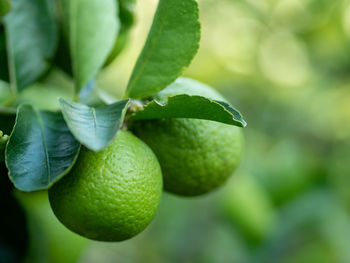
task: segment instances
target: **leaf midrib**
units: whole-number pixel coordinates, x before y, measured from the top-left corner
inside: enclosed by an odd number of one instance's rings
[[[130,92],[135,86],[137,82],[140,78],[141,75],[142,77],[143,72],[151,57],[154,52],[155,49],[159,39],[163,31],[166,24],[166,20],[168,16],[171,3],[168,3],[165,9],[166,10],[166,14],[162,20],[161,18],[161,25],[156,35],[155,40],[156,41],[151,42],[151,47],[145,56],[144,62],[141,64],[140,69],[131,82],[128,88],[128,95]],[[154,25],[152,25],[151,30],[153,26]],[[143,95],[142,93],[141,96]],[[159,0],[161,1],[163,0]]]
[[[34,112],[38,119],[39,125],[41,131],[42,143],[44,148],[46,164],[47,165],[48,183],[47,181],[48,185],[51,181],[51,176],[50,163],[48,150],[45,136],[44,127],[43,121],[40,114],[37,110],[33,109]]]
[[[91,107],[91,113],[93,118],[94,124],[94,130],[95,138],[97,138],[97,124],[96,109],[93,107]]]

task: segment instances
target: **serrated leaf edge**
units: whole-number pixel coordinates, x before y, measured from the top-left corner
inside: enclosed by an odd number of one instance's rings
[[[226,112],[230,115],[232,116],[232,120],[238,123],[240,123],[243,128],[247,126],[247,123],[245,122],[241,113],[231,105],[229,103],[211,99],[203,96],[197,95],[179,94],[171,96],[168,96],[164,102],[161,102],[156,99],[154,99],[143,105],[142,109],[133,113],[129,119],[133,119],[133,115],[134,117],[138,112],[143,111],[153,103],[155,103],[160,106],[163,107],[169,104],[169,99],[180,96],[195,97],[207,99],[210,103],[218,105]],[[235,117],[231,112],[227,110],[225,106],[220,103],[225,103],[239,114],[241,120],[239,120],[235,119]]]

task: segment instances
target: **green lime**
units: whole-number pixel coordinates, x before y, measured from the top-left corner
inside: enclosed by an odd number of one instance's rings
[[[132,128],[135,134],[147,143],[152,149],[158,158],[162,169],[165,190],[179,195],[192,196],[200,195],[208,192],[222,185],[235,170],[240,160],[243,140],[240,128],[212,121],[193,119],[184,119],[165,119],[146,121],[138,121],[132,124]],[[168,96],[185,93],[191,95],[200,95],[219,100],[224,100],[221,95],[209,87],[198,82],[188,79],[179,79],[155,96],[159,101],[165,100]]]
[[[93,152],[83,148],[78,159],[71,172],[54,185],[49,191],[49,198],[52,209],[59,220],[69,229],[87,238],[103,241],[121,241],[131,238],[145,229],[155,215],[161,197],[162,187],[162,177],[158,160],[149,147],[139,139],[127,131],[120,131],[111,145],[99,152]]]

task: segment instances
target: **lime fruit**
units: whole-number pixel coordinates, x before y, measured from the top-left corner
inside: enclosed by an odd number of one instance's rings
[[[136,121],[130,125],[135,134],[149,145],[157,156],[161,166],[164,180],[164,189],[169,192],[180,195],[189,196],[194,196],[206,193],[222,185],[235,170],[239,162],[241,156],[243,139],[241,129],[237,127],[207,120],[189,119],[177,118],[179,119],[168,119]],[[196,81],[183,78],[181,78],[153,97],[162,102],[166,101],[167,97],[178,94],[201,95],[212,99],[224,101],[224,99],[219,93],[207,86]]]
[[[52,209],[59,220],[69,229],[87,238],[103,241],[121,241],[131,238],[145,229],[154,216],[160,201],[162,190],[162,179],[161,170],[157,159],[153,152],[146,144],[129,132],[125,131],[120,131],[113,143],[100,152],[93,152],[83,148],[76,163],[70,173],[54,185],[49,191],[49,198]]]

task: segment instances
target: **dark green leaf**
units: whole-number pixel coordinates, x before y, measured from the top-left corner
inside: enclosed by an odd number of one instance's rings
[[[10,0],[0,0],[0,17],[3,16],[10,11],[12,5],[11,4]]]
[[[88,148],[94,151],[99,151],[105,147],[113,140],[123,123],[124,117],[129,104],[129,100],[124,100],[105,106],[94,108],[80,103],[76,103],[59,98],[61,106],[62,112],[68,126],[76,138],[79,141]]]
[[[6,150],[6,162],[9,172],[10,178],[18,189],[24,191],[31,191],[50,188],[49,187],[55,182],[68,172],[74,163],[79,153],[80,144],[75,139],[69,130],[65,122],[61,113],[55,113],[44,111],[40,111],[28,105],[21,105],[18,110],[15,126],[8,142]]]
[[[127,96],[134,98],[146,98],[164,88],[182,74],[184,68],[188,66],[196,53],[199,46],[200,34],[200,25],[198,19],[198,7],[195,0],[160,0],[148,38],[135,66],[128,85],[127,92]]]
[[[72,68],[76,86],[78,91],[92,79],[97,73],[104,63],[113,46],[119,27],[119,23],[116,16],[117,11],[117,6],[114,0],[62,0],[63,18],[67,23],[69,46],[72,62]]]
[[[243,119],[240,113],[226,102],[213,100],[202,96],[182,94],[181,95],[169,96],[167,102],[163,104],[155,100],[150,102],[144,106],[143,110],[138,111],[130,117],[135,120],[170,118],[190,118],[210,120],[242,127],[246,127],[246,123]]]
[[[52,57],[57,44],[58,32],[56,24],[54,2],[50,0],[39,0],[33,1],[13,0],[13,8],[4,18],[4,22],[7,41],[7,49],[9,62],[10,78],[13,89],[21,90],[40,76],[48,67],[46,60]]]

